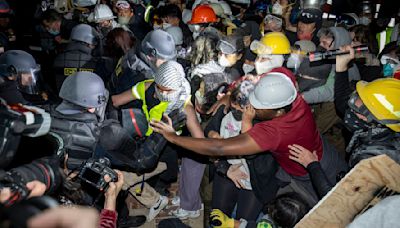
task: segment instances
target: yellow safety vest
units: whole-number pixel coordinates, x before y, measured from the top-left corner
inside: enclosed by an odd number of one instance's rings
[[[132,87],[132,95],[137,99],[141,100],[142,102],[142,109],[148,122],[148,124],[151,120],[155,120],[159,121],[163,118],[163,113],[167,110],[169,102],[164,101],[160,101],[160,103],[149,110],[148,111],[148,107],[146,103],[146,99],[145,95],[146,91],[146,83],[154,83],[154,79],[149,79],[140,82],[136,84],[136,85]],[[148,129],[145,135],[147,136],[152,135],[153,131],[151,127],[148,127]],[[186,100],[183,107],[184,108],[190,100],[191,96],[189,96]]]

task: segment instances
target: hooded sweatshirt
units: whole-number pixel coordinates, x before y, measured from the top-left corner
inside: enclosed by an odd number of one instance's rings
[[[334,81],[336,65],[333,63],[331,72],[325,84],[319,87],[313,88],[308,91],[303,93],[303,96],[307,103],[312,104],[317,103],[328,102],[332,102],[334,99]],[[329,30],[333,33],[334,37],[334,49],[338,49],[342,46],[350,44],[352,40],[349,32],[345,29],[341,27],[330,27]],[[360,80],[360,74],[356,65],[355,64],[348,69],[349,75],[349,82],[356,81]]]

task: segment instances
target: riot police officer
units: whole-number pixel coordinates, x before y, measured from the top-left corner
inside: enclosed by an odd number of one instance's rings
[[[92,27],[86,24],[79,24],[72,29],[70,40],[71,40],[64,52],[60,53],[56,58],[53,66],[56,79],[56,86],[58,91],[59,91],[65,78],[77,72],[82,71],[93,72],[97,74],[106,82],[112,71],[112,64],[110,60],[104,57],[97,57],[93,55],[93,51],[96,49],[99,40],[96,30]]]
[[[36,62],[32,55],[22,50],[9,50],[0,56],[0,97],[1,97],[11,104],[16,103],[28,104],[28,103],[37,105],[45,103],[49,98],[49,93],[44,93],[45,85],[42,80],[40,67]]]

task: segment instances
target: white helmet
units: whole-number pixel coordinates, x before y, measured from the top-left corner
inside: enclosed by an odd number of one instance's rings
[[[181,28],[177,26],[171,26],[167,28],[166,27],[165,31],[170,34],[173,38],[175,42],[175,45],[182,45],[183,43],[183,34]]]
[[[297,95],[297,91],[293,83],[288,76],[282,73],[276,72],[272,72],[263,76],[260,80],[256,85],[254,91],[250,93],[249,99],[252,106],[257,109],[275,109],[284,107],[292,103],[296,99]]]
[[[111,10],[108,5],[104,4],[99,4],[98,6],[97,4],[94,10],[94,21],[97,23],[102,22],[100,21],[108,20],[116,18],[116,16],[114,16],[112,11]]]
[[[215,14],[219,17],[225,17],[225,13],[223,8],[221,4],[217,3],[210,3],[209,5],[213,10]]]
[[[224,10],[224,14],[230,16],[232,15],[232,11],[230,6],[227,2],[223,1],[220,1],[218,2],[223,9]]]

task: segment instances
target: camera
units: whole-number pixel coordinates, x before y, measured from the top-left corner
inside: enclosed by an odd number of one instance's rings
[[[118,176],[116,172],[112,169],[110,167],[110,163],[109,159],[105,158],[96,159],[92,158],[90,158],[83,164],[79,173],[78,178],[82,181],[101,191],[105,191],[106,190],[108,186],[108,182],[106,182],[104,178],[107,174],[109,176],[111,180],[110,182],[114,182],[118,181]]]
[[[38,159],[28,164],[16,167],[6,172],[3,171],[0,176],[0,189],[5,188],[9,188],[11,192],[12,197],[3,204],[7,207],[12,205],[25,199],[29,196],[30,192],[26,187],[27,183],[34,180],[40,181],[46,185],[46,193],[53,192],[58,188],[62,181],[62,178],[58,168],[58,158],[54,157],[46,157],[44,158]]]

